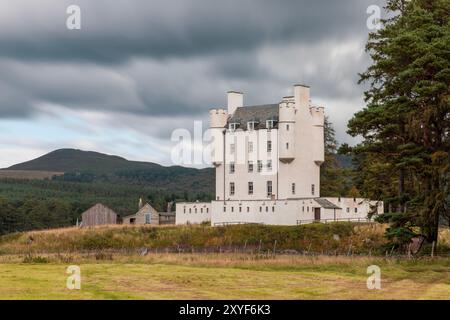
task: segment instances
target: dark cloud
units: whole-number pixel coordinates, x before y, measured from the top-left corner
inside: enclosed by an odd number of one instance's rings
[[[103,63],[113,63],[140,56],[164,58],[250,50],[269,42],[281,45],[287,41],[298,41],[306,43],[312,43],[326,39],[366,33],[365,23],[367,6],[377,1],[348,0],[344,1],[300,1],[296,0],[278,1],[265,0],[227,1],[184,0],[178,1],[117,0],[113,2],[104,0],[89,1],[81,0],[74,2],[80,6],[82,14],[82,30],[76,31],[67,30],[65,26],[66,8],[75,1],[52,1],[46,0],[33,2],[21,0],[14,1],[14,11],[2,7],[11,6],[10,1],[2,0],[0,18],[0,55],[29,60],[41,59],[46,60],[85,60]]]
[[[63,0],[17,1],[0,0],[0,118],[21,118],[34,116],[41,104],[53,104],[76,110],[92,110],[166,119],[176,119],[176,125],[194,119],[205,119],[208,108],[225,105],[225,92],[231,89],[246,91],[245,102],[249,104],[278,102],[281,96],[288,94],[292,84],[302,82],[310,85],[314,99],[331,103],[340,99],[340,105],[353,104],[347,111],[339,113],[350,116],[356,107],[355,101],[361,101],[362,88],[357,85],[357,73],[363,71],[368,59],[363,50],[368,31],[366,27],[366,8],[373,4],[383,5],[384,1],[362,0],[329,1],[269,0],[212,1],[188,0],[179,1],[108,0]],[[82,30],[71,31],[66,28],[66,8],[73,4],[80,5],[82,13]],[[170,131],[166,121],[151,123],[151,134],[157,137],[167,136]],[[346,122],[339,118],[340,133]],[[329,111],[331,115],[336,112],[331,104]]]

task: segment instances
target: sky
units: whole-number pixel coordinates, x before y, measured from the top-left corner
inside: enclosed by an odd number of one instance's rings
[[[335,128],[338,142],[354,144],[358,140],[346,135],[346,124],[353,114],[364,107],[364,85],[358,85],[358,76],[371,62],[364,48],[369,34],[367,8],[372,5],[383,7],[385,1],[365,0],[317,1],[291,0],[278,1],[266,0],[213,1],[201,0],[114,0],[39,0],[0,0],[0,168],[29,160],[59,148],[72,148],[95,151],[122,156],[128,159],[154,162],[172,166],[171,151],[176,143],[170,139],[175,129],[193,130],[195,121],[203,121],[204,130],[208,125],[208,109],[226,105],[226,91],[233,90],[244,92],[244,105],[276,103],[284,96],[292,94],[294,83],[309,84],[313,104],[322,105]],[[81,29],[67,29],[67,20],[72,17],[66,11],[71,4],[80,7]]]

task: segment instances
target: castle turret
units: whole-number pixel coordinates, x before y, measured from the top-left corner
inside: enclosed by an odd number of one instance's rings
[[[294,86],[294,98],[296,107],[298,108],[302,115],[306,114],[309,110],[310,102],[310,87],[305,85],[299,84],[295,85]]]
[[[210,126],[211,136],[213,140],[213,145],[211,158],[213,165],[218,166],[223,162],[224,154],[224,149],[223,132],[227,123],[228,117],[228,112],[225,110],[220,108],[218,109],[212,109],[209,111],[210,121]]]
[[[279,155],[280,161],[285,163],[289,163],[293,161],[295,157],[295,113],[296,115],[295,101],[294,97],[284,97],[282,101],[279,106]]]
[[[312,118],[313,146],[313,158],[317,165],[321,165],[324,161],[324,107],[316,107],[312,106],[314,107],[310,107],[310,113]]]

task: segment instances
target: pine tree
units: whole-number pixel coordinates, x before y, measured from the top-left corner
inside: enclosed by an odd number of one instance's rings
[[[337,158],[338,143],[335,137],[335,131],[332,124],[327,117],[325,117],[324,126],[324,136],[325,156],[325,160],[321,167],[321,196],[334,197],[339,197],[347,194],[350,188],[348,184],[352,184],[345,178],[349,176],[347,170],[341,167]]]
[[[389,0],[386,8],[389,18],[382,21],[383,27],[370,35],[366,48],[374,63],[361,75],[360,82],[369,82],[370,88],[365,92],[366,108],[354,115],[349,124],[349,133],[353,136],[361,135],[364,141],[353,149],[359,163],[361,190],[366,194],[376,195],[381,199],[387,199],[391,209],[382,219],[391,223],[387,236],[398,245],[408,242],[416,233],[416,226],[429,242],[437,241],[439,217],[450,215],[448,204],[449,196],[448,190],[450,172],[449,159],[450,144],[449,140],[450,120],[449,107],[450,63],[450,28],[449,24],[450,4],[449,0]]]

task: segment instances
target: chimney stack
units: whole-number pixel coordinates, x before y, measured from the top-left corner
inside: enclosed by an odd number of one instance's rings
[[[298,84],[294,85],[294,97],[296,105],[300,110],[308,110],[308,109],[310,105],[310,87],[302,84]]]
[[[231,115],[235,112],[237,108],[242,107],[243,107],[243,93],[241,92],[233,91],[229,91],[227,94],[228,114]]]

